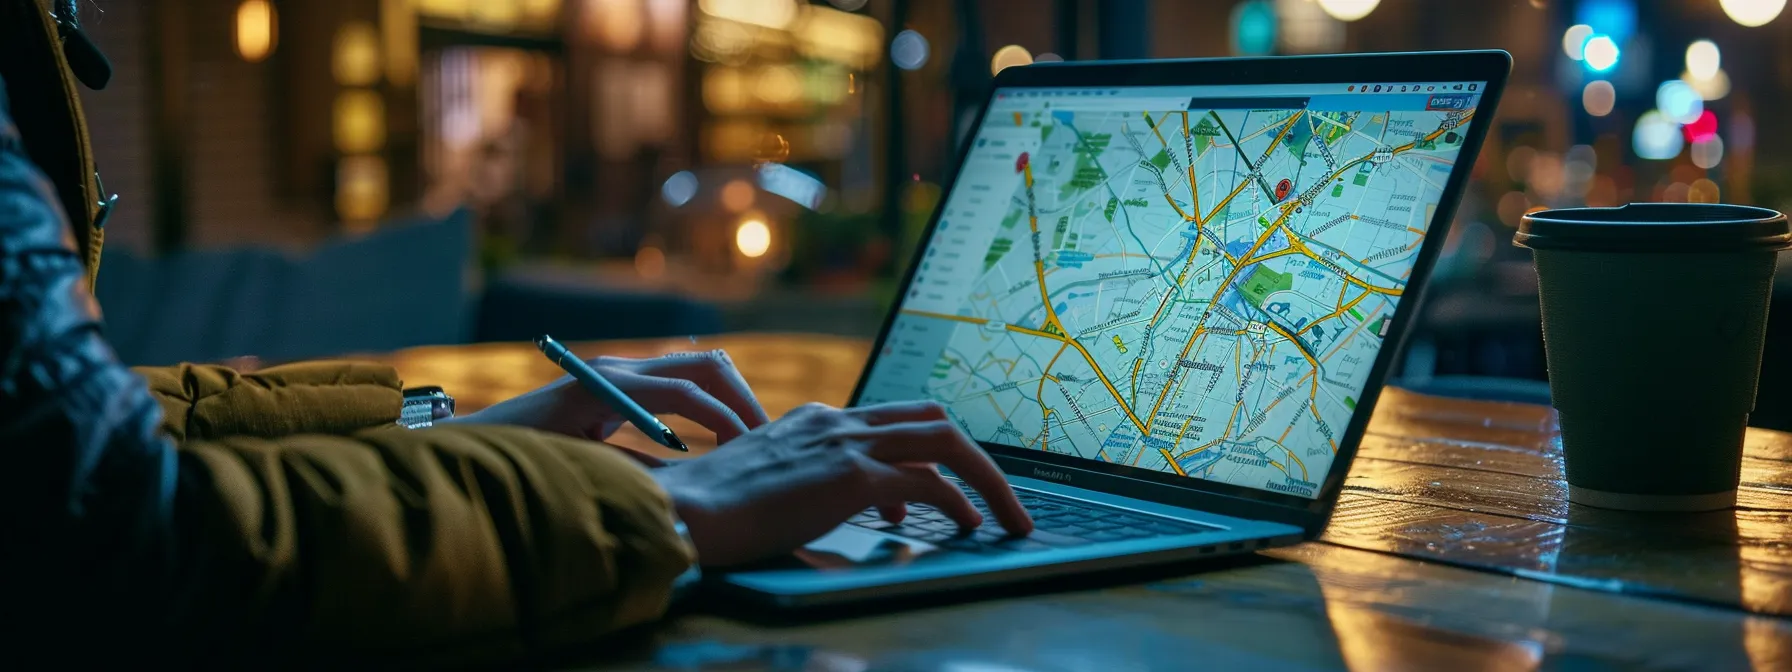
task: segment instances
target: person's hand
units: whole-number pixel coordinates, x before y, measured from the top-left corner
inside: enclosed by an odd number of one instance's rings
[[[790,552],[828,532],[858,512],[875,506],[886,520],[900,523],[909,501],[933,506],[968,530],[982,524],[982,516],[960,489],[939,474],[936,465],[945,466],[979,492],[1005,529],[1018,536],[1032,532],[1032,521],[991,459],[947,417],[943,407],[933,402],[907,402],[840,410],[819,404],[808,404],[703,456],[670,464],[650,472],[672,498],[678,515],[687,525],[701,563],[710,567],[736,565]]]
[[[600,357],[586,361],[601,374],[650,413],[681,415],[716,433],[717,443],[726,443],[769,421],[767,415],[725,352],[719,351],[675,353],[651,359]],[[627,420],[567,375],[548,385],[468,415],[453,418],[449,422],[524,426],[580,438],[603,440],[619,429]],[[651,464],[658,462],[629,450]]]

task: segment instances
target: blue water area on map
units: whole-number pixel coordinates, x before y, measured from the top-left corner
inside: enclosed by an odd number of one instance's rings
[[[1262,319],[1264,312],[1249,301],[1242,287],[1254,272],[1255,268],[1259,264],[1251,264],[1244,267],[1228,286],[1220,298],[1219,306],[1241,319],[1255,320]]]
[[[1062,123],[1067,125],[1072,124],[1074,119],[1073,112],[1066,110],[1054,110],[1052,113],[1053,118]]]
[[[1067,312],[1067,302],[1059,302],[1054,306],[1054,310],[1059,313]]]
[[[1254,241],[1236,241],[1226,244],[1226,249],[1229,255],[1235,257],[1241,256],[1250,250],[1251,246]]]

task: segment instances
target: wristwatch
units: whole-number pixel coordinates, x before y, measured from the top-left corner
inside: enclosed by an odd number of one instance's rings
[[[439,421],[453,417],[455,408],[455,400],[439,386],[426,386],[403,389],[403,402],[398,424],[410,429],[418,429],[428,427]]]

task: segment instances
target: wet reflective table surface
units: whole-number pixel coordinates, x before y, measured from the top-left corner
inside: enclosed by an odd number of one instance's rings
[[[680,616],[592,660],[601,669],[960,670],[1309,669],[1792,669],[1792,537],[1792,434],[1750,430],[1738,509],[1710,514],[1628,514],[1567,504],[1553,411],[1545,407],[1427,397],[1392,388],[1383,395],[1327,533],[1320,541],[1264,553],[1263,562],[1187,568],[1055,591],[1034,587],[1021,596],[894,610],[796,625],[705,615]],[[865,341],[805,335],[738,335],[712,338],[577,344],[580,355],[649,356],[679,350],[726,348],[773,416],[807,402],[844,403],[869,350]],[[413,349],[385,355],[410,385],[442,384],[466,412],[533,388],[561,374],[527,343]],[[675,418],[668,422],[700,451],[705,438],[695,426]],[[659,448],[627,429],[617,440],[646,452]]]

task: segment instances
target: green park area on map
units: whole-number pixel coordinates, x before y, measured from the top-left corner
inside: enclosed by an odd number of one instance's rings
[[[927,387],[977,439],[1311,497],[1328,471],[1410,275],[1422,240],[1460,147],[1468,113],[1441,111],[1177,110],[1083,111],[1044,104],[1024,115],[992,122],[1038,127],[1043,142],[1014,166],[1020,178],[983,260],[983,272],[953,315],[909,312],[957,322]]]

